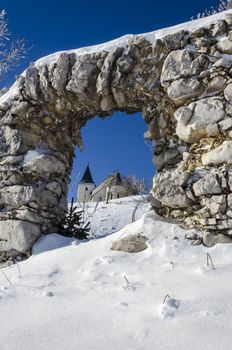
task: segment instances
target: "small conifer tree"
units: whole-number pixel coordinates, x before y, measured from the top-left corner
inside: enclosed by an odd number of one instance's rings
[[[90,222],[84,223],[83,218],[83,210],[78,210],[78,207],[74,205],[74,198],[72,198],[70,206],[66,212],[65,218],[63,220],[61,224],[61,234],[67,237],[74,237],[81,240],[81,239],[85,239],[89,236],[88,235],[90,228],[89,229]]]

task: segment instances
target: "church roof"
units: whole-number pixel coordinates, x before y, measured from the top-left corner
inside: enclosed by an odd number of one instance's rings
[[[96,187],[92,194],[92,196],[100,191],[101,189],[114,186],[124,186],[124,182],[122,178],[122,177],[119,172],[115,172],[107,177],[103,182]]]
[[[91,173],[89,166],[90,165],[88,165],[82,178],[80,182],[81,183],[91,183],[95,184],[94,183]]]
[[[115,175],[114,173],[110,182],[110,185],[114,185],[123,186],[123,182],[121,176],[119,172],[116,172]]]

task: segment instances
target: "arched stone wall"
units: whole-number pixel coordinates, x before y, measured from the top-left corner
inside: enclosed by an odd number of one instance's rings
[[[201,20],[172,29],[145,35],[128,36],[107,45],[81,50],[59,53],[38,61],[30,66],[17,80],[13,87],[0,100],[0,165],[1,169],[0,182],[0,251],[9,253],[12,249],[25,254],[43,232],[49,233],[56,230],[64,214],[69,177],[75,144],[82,148],[81,129],[87,121],[97,115],[101,117],[109,116],[115,111],[124,111],[130,113],[141,111],[148,126],[146,138],[157,141],[153,159],[159,173],[154,179],[153,193],[155,206],[158,213],[164,216],[174,218],[184,225],[190,227],[201,227],[205,230],[223,234],[224,241],[229,240],[232,212],[229,208],[232,204],[232,172],[231,168],[232,156],[232,72],[231,68],[232,56],[232,13],[228,12],[205,20]],[[217,235],[207,235],[209,244],[218,240]]]

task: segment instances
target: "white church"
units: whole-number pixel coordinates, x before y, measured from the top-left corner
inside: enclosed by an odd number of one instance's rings
[[[92,177],[89,165],[88,165],[80,182],[78,186],[77,197],[78,202],[82,203],[87,202],[99,202],[104,201],[108,202],[108,200],[120,198],[129,196],[137,194],[135,190],[131,185],[126,178],[122,176],[119,172],[116,172],[106,178],[102,183],[97,186],[94,182]]]

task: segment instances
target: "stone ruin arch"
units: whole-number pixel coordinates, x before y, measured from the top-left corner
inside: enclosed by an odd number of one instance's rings
[[[101,117],[109,116],[116,111],[124,111],[128,113],[141,112],[148,127],[145,138],[157,141],[153,159],[159,174],[154,178],[153,191],[153,206],[160,215],[175,219],[186,227],[200,228],[204,230],[204,241],[208,246],[220,242],[230,242],[232,223],[232,168],[232,71],[231,67],[232,41],[232,13],[228,11],[205,19],[192,22],[173,28],[144,35],[130,35],[104,45],[54,54],[42,59],[31,65],[17,80],[11,89],[0,98],[0,249],[2,256],[11,256],[12,252],[27,253],[42,233],[55,232],[64,214],[66,207],[66,198],[75,144],[82,148],[81,129],[87,121],[97,115]]]

